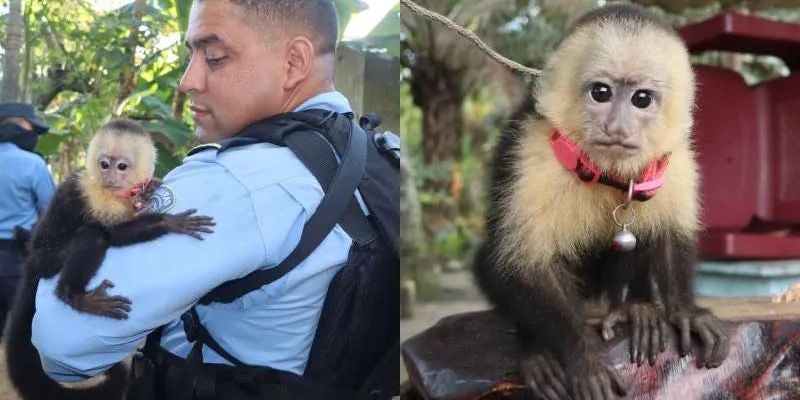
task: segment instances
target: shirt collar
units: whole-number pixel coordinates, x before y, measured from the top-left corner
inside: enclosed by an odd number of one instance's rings
[[[350,104],[346,97],[338,91],[332,91],[318,94],[310,98],[293,110],[297,112],[309,109],[321,109],[333,111],[340,113],[352,112]]]

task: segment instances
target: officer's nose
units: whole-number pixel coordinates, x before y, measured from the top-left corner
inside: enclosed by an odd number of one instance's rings
[[[181,92],[192,94],[190,92],[203,92],[205,89],[205,69],[201,62],[196,60],[203,57],[198,57],[192,56],[181,78],[178,88]]]

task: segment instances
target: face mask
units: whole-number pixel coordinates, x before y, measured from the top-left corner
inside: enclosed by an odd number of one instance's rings
[[[0,124],[0,142],[9,142],[13,143],[23,150],[30,151],[32,152],[38,143],[38,135],[33,131],[29,131],[15,124],[7,123],[5,124]]]

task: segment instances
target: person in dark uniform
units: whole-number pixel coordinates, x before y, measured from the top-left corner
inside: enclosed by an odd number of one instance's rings
[[[21,272],[21,266],[26,238],[37,219],[44,211],[54,192],[54,183],[43,159],[33,151],[38,141],[38,136],[48,131],[49,127],[42,122],[35,114],[32,105],[23,103],[0,103],[0,327],[4,326],[6,316],[10,308]]]

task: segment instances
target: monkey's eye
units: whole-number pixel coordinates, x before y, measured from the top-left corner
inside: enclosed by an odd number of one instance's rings
[[[631,99],[631,103],[636,107],[641,109],[645,109],[651,104],[652,100],[652,93],[646,90],[637,90],[633,95]]]
[[[117,165],[117,169],[121,171],[125,171],[128,167],[129,166],[125,163],[120,163]]]
[[[596,82],[592,85],[591,90],[591,95],[593,99],[597,102],[602,103],[610,101],[612,94],[611,88],[605,83]]]
[[[100,167],[105,170],[106,168],[107,170],[110,166],[110,165],[107,161],[103,160],[101,160],[100,163]]]

